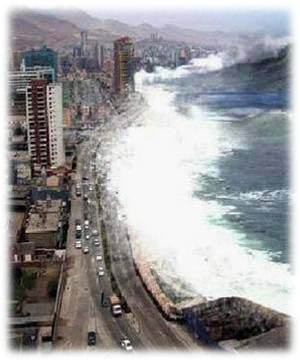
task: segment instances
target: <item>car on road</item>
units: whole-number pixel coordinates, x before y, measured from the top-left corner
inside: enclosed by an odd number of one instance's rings
[[[102,256],[99,254],[96,255],[96,260],[99,261],[103,260],[102,259]]]
[[[104,268],[103,267],[99,267],[98,272],[98,276],[101,277],[105,275]]]
[[[122,338],[120,345],[122,346],[120,347],[127,351],[132,351],[133,349],[133,347],[129,339],[128,338],[124,338],[123,340]]]
[[[104,292],[102,292],[101,295],[101,303],[102,307],[110,307],[110,301],[109,297],[106,296]]]
[[[89,331],[88,334],[88,338],[87,342],[89,346],[96,345],[96,332],[94,331]]]
[[[94,240],[94,245],[97,247],[101,246],[100,245],[100,241],[97,239]]]
[[[84,247],[83,252],[85,254],[89,253],[89,248],[88,247]]]
[[[116,262],[120,260],[120,256],[116,254],[113,254],[112,259]]]
[[[86,235],[86,237],[85,237],[88,242],[90,238],[90,235]]]
[[[82,247],[82,245],[80,241],[77,241],[75,245],[76,250],[77,249],[81,249]]]
[[[80,190],[76,190],[76,196],[79,197],[81,196],[81,194]]]
[[[98,236],[99,234],[98,230],[97,229],[93,229],[92,232],[93,237],[94,236]]]
[[[89,187],[89,191],[93,191],[93,186],[91,184]]]

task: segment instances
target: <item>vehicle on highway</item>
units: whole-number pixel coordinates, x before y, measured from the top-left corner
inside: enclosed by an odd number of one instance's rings
[[[120,256],[116,254],[113,254],[112,259],[115,261],[119,261],[120,260]]]
[[[104,292],[102,292],[101,295],[101,303],[102,307],[110,307],[110,299],[106,296]]]
[[[87,241],[90,240],[90,235],[87,234],[85,237]]]
[[[81,225],[81,220],[80,219],[76,219],[75,222],[76,227],[77,225]]]
[[[76,190],[76,196],[79,197],[81,196],[81,191],[80,190]]]
[[[88,199],[88,195],[86,194],[84,194],[84,200],[87,201]]]
[[[81,238],[82,234],[82,232],[83,231],[79,230],[76,229],[75,235],[76,239],[77,239]]]
[[[85,177],[84,175],[82,179],[85,181],[88,181],[89,179],[89,177],[85,175]]]
[[[89,253],[89,248],[88,247],[84,247],[83,252],[85,254]]]
[[[98,230],[97,229],[93,229],[92,232],[93,237],[94,236],[98,236],[99,234]]]
[[[111,296],[110,297],[111,311],[113,315],[114,316],[118,316],[122,315],[122,311],[121,302],[118,296],[114,294]]]
[[[96,345],[96,332],[94,331],[89,331],[88,334],[88,338],[87,342],[89,346]]]
[[[81,187],[78,183],[76,186],[76,194],[77,196],[81,196]]]
[[[97,248],[98,247],[100,246],[100,242],[99,239],[94,239],[94,244]]]
[[[84,223],[84,227],[86,230],[89,229],[89,220],[85,220]]]
[[[75,244],[75,248],[77,249],[81,249],[82,247],[82,245],[80,241],[78,243],[78,240]]]
[[[96,255],[96,260],[99,261],[103,260],[102,259],[102,256],[99,254]]]
[[[133,349],[133,347],[129,339],[128,338],[124,338],[123,340],[122,338],[120,345],[122,346],[120,347],[127,351],[132,351]]]
[[[98,276],[101,277],[105,275],[104,268],[103,267],[99,267],[98,272]]]
[[[91,184],[89,187],[89,191],[93,191],[93,186]]]

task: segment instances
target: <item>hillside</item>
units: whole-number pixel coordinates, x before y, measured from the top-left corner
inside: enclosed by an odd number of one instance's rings
[[[53,16],[39,13],[40,12],[28,11],[23,11],[21,12],[12,12],[10,19],[10,30],[12,35],[11,38],[12,42],[11,46],[16,49],[21,50],[34,46],[40,46],[45,43],[55,49],[58,49],[75,41],[78,39],[81,29],[72,23],[64,20],[58,19]]]
[[[83,11],[79,10],[51,10],[30,11],[32,10],[20,11],[15,11],[11,17],[12,47],[21,50],[34,46],[39,46],[45,43],[55,49],[60,49],[66,46],[72,46],[80,40],[80,31],[84,30],[88,30],[90,40],[98,41],[104,44],[110,44],[117,38],[123,36],[130,36],[136,41],[150,38],[151,34],[155,33],[162,37],[166,40],[178,42],[184,42],[191,45],[194,44],[222,49],[232,45],[232,44],[247,43],[251,37],[219,32],[206,32],[183,28],[173,25],[165,25],[162,27],[156,27],[150,24],[144,23],[136,26],[132,26],[113,19],[102,19],[94,17]]]

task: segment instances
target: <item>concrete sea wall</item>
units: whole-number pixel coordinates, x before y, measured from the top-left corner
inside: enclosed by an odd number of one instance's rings
[[[200,320],[207,334],[213,342],[218,343],[230,340],[235,340],[234,345],[230,345],[229,348],[255,347],[256,342],[262,349],[265,342],[266,347],[272,343],[272,348],[282,348],[287,346],[288,333],[290,328],[290,317],[284,314],[263,306],[241,297],[225,297],[214,300],[208,300],[200,296],[192,301],[188,301],[176,304],[163,292],[151,271],[151,255],[147,254],[134,237],[130,237],[133,257],[136,270],[142,281],[146,289],[166,318],[172,320],[179,320],[183,319],[186,312],[192,313],[195,318]],[[278,337],[285,340],[279,341]]]

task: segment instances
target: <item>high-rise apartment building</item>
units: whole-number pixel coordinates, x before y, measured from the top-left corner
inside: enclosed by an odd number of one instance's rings
[[[81,56],[84,57],[87,55],[87,35],[88,37],[87,31],[81,31]]]
[[[46,47],[47,46],[44,46],[40,49],[35,50],[35,49],[28,51],[24,53],[24,60],[26,69],[29,67],[39,66],[43,66],[52,67],[54,70],[54,81],[57,81],[58,61],[58,57],[56,52],[51,49]]]
[[[119,39],[114,42],[114,89],[115,93],[120,94],[124,94],[134,90],[134,50],[133,41],[128,37],[124,37]]]
[[[62,90],[62,85],[58,83],[51,83],[47,85],[47,112],[49,132],[50,166],[56,168],[65,164],[65,156],[63,140],[63,114],[62,97],[63,99]]]
[[[95,57],[97,68],[102,70],[104,65],[104,59],[105,53],[104,46],[99,44],[100,43],[96,43],[95,48]]]
[[[32,80],[30,85],[26,87],[26,114],[28,138],[28,148],[31,159],[35,169],[40,168],[47,168],[51,167],[56,168],[64,164],[63,134],[62,129],[63,124],[61,84],[53,83],[47,84],[47,80]]]
[[[26,97],[25,95],[27,86],[35,79],[45,79],[49,83],[54,81],[54,69],[50,67],[36,66],[32,67],[28,67],[19,71],[13,71],[9,73],[9,87],[11,103],[10,104],[10,113],[17,115],[26,115]]]

